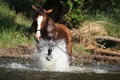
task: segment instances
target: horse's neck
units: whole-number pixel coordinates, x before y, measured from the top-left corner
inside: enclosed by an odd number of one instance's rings
[[[48,32],[52,32],[57,29],[56,24],[50,17],[49,19],[47,28]]]
[[[44,28],[43,28],[41,32],[42,36],[42,38],[46,39],[55,38],[55,35],[57,30],[55,29],[57,29],[56,26],[55,22],[50,18],[48,18]]]

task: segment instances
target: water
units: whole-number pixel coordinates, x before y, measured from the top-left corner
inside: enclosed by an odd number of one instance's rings
[[[37,43],[38,50],[36,52],[35,56],[33,57],[37,60],[35,60],[38,67],[39,68],[43,71],[69,71],[69,67],[68,56],[66,48],[66,45],[64,40],[61,40],[57,42],[57,46],[54,42],[50,41],[49,42],[47,41],[41,40],[41,42]],[[52,50],[52,51],[51,55],[48,55],[49,44],[52,44],[53,45]],[[48,59],[49,57],[49,61]]]
[[[0,80],[120,80],[120,65],[108,65],[96,63],[90,64],[85,64],[87,65],[82,64],[81,66],[71,66],[69,65],[68,56],[65,52],[66,52],[66,46],[64,42],[64,40],[63,40],[58,43],[58,46],[60,47],[54,47],[53,50],[52,54],[50,57],[50,61],[49,61],[45,58],[50,56],[47,55],[47,49],[49,48],[48,43],[49,42],[43,41],[42,41],[41,45],[37,44],[38,48],[39,46],[39,51],[36,51],[36,53],[33,57],[33,59],[29,59],[13,58],[0,58]],[[61,49],[63,50],[65,51],[61,51]],[[44,46],[45,45],[47,46]]]
[[[26,70],[17,70],[7,69],[7,71],[4,67],[3,70],[1,67],[0,69],[0,80],[120,80],[120,74],[118,73],[106,73],[102,74],[96,73],[69,73],[61,72],[63,73],[57,72],[45,72],[30,70],[32,71]]]
[[[41,71],[39,68],[35,67],[34,66],[34,61],[30,60],[23,59],[7,58],[0,58],[0,80],[120,80],[120,66],[118,65],[104,65],[100,64],[102,65],[95,63],[90,65],[74,66],[69,66],[70,70],[71,71],[66,71],[62,72],[58,71]]]

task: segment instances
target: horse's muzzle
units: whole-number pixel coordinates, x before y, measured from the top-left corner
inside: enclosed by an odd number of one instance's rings
[[[34,38],[35,38],[36,41],[39,41],[41,37],[40,35],[35,34]]]
[[[41,34],[40,30],[36,32],[34,36],[36,41],[39,41],[41,36]]]

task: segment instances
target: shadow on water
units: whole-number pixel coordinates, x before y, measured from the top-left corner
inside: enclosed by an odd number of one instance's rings
[[[0,80],[120,80],[120,66],[114,65],[105,65],[95,64],[79,67],[81,66],[77,67],[79,66],[74,66],[70,67],[74,70],[67,72],[58,72],[42,71],[35,68],[33,68],[32,63],[30,60],[23,59],[7,58],[0,58]]]

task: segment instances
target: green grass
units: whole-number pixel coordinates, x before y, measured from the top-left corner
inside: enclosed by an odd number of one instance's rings
[[[7,4],[1,0],[0,1],[0,47],[12,47],[20,45],[30,45],[34,43],[34,39],[32,38],[28,39],[28,37],[26,35],[30,26],[31,26],[32,21],[26,18],[22,13],[16,14],[14,10],[10,10]]]
[[[84,46],[80,44],[76,43],[75,42],[72,46],[73,52],[83,54],[90,54],[92,53],[88,50],[86,50]]]

